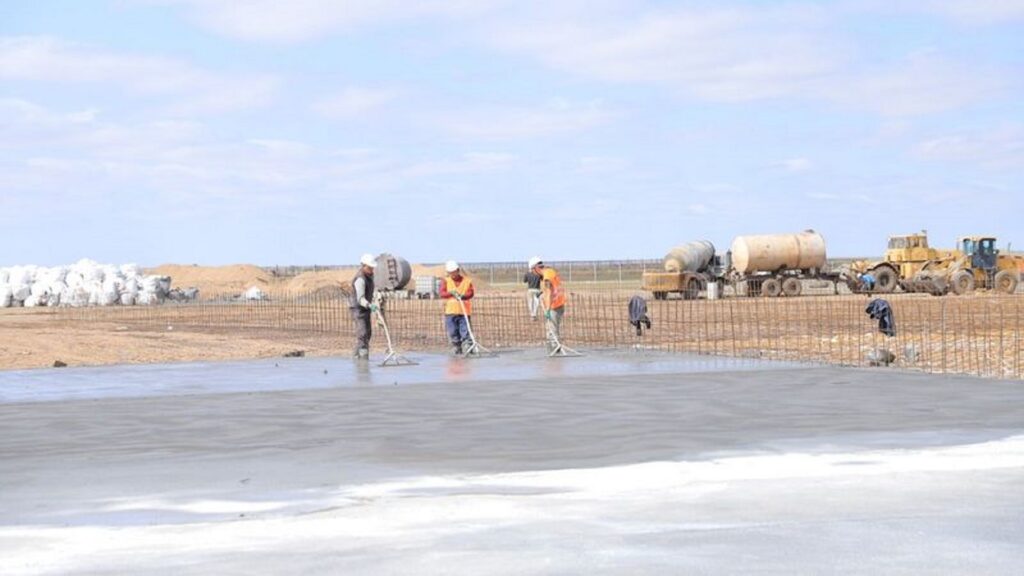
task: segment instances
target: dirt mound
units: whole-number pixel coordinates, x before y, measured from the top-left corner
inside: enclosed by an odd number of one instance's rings
[[[241,264],[212,267],[193,265],[164,264],[155,268],[146,269],[145,273],[170,276],[173,287],[185,288],[190,287],[199,288],[201,294],[210,295],[215,294],[240,293],[254,285],[264,290],[276,287],[278,280],[257,265]]]
[[[317,291],[324,288],[335,288],[342,287],[347,288],[355,274],[355,268],[342,269],[302,273],[286,281],[283,288],[289,292],[296,293],[301,293]]]
[[[278,277],[255,265],[241,264],[222,266],[211,266],[164,264],[154,268],[146,269],[145,273],[171,276],[173,288],[197,287],[203,296],[239,294],[254,286],[269,294],[298,294],[315,292],[326,288],[347,290],[356,271],[355,267],[304,272],[293,277]],[[426,275],[442,278],[446,276],[443,265],[427,266],[414,263],[411,267],[413,279],[406,288],[412,290],[415,286],[414,277]],[[479,288],[486,288],[487,282],[471,270],[467,270]]]

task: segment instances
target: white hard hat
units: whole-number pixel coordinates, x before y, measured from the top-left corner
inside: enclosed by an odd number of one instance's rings
[[[371,254],[367,253],[362,256],[360,262],[363,265],[373,268],[377,267],[377,262],[375,257]]]
[[[529,268],[533,268],[537,266],[538,264],[542,264],[542,260],[539,256],[535,256],[529,259]]]
[[[445,263],[445,270],[450,273],[454,272],[460,268],[457,262],[450,260]]]

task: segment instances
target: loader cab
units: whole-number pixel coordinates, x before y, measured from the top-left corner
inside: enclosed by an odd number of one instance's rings
[[[971,258],[971,267],[984,270],[992,270],[996,268],[998,252],[996,248],[996,239],[991,237],[962,237],[958,243],[959,247],[963,254]]]

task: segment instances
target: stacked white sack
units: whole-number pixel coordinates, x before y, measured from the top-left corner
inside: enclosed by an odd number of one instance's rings
[[[264,300],[266,297],[262,290],[256,286],[252,286],[242,294],[245,300]]]
[[[170,290],[170,278],[165,276],[142,275],[137,264],[113,265],[101,265],[91,260],[84,259],[72,265],[49,268],[33,266],[16,266],[0,269],[0,307],[21,306],[65,306],[78,307],[92,305],[105,306],[114,305],[155,304],[163,302]]]

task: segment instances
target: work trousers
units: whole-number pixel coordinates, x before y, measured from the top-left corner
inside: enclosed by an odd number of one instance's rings
[[[555,342],[560,340],[560,328],[563,316],[564,316],[564,306],[550,310],[550,318],[546,320],[546,324],[549,343],[554,344]]]
[[[451,344],[455,346],[460,346],[464,342],[468,343],[470,341],[469,334],[469,327],[467,322],[467,318],[460,314],[455,315],[445,315],[445,326]]]
[[[538,289],[531,288],[527,290],[527,300],[529,313],[533,320],[537,318],[539,307],[542,291]]]
[[[361,307],[351,308],[355,329],[355,333],[356,341],[355,352],[357,355],[360,349],[368,350],[370,341],[372,334],[372,311]]]

